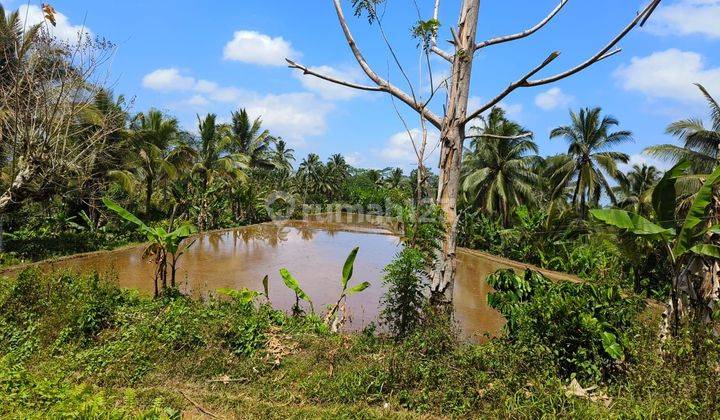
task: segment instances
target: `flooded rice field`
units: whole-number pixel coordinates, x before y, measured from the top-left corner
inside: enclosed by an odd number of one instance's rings
[[[383,270],[402,246],[398,237],[385,227],[387,223],[377,219],[361,218],[356,215],[344,215],[341,220],[318,217],[311,221],[275,222],[200,234],[180,260],[177,276],[180,291],[202,299],[222,288],[262,290],[262,278],[269,275],[269,293],[273,304],[277,309],[289,310],[295,302],[294,294],[283,285],[278,270],[286,267],[300,283],[305,292],[312,298],[317,310],[336,301],[340,291],[341,270],[346,257],[355,246],[360,248],[356,259],[352,284],[368,280],[372,285],[366,291],[348,298],[347,309],[349,319],[345,329],[358,330],[378,319],[384,289],[382,284]],[[454,290],[455,318],[464,336],[477,340],[498,333],[504,322],[500,314],[487,305],[487,295],[490,289],[485,280],[486,276],[501,268],[524,269],[525,265],[478,252],[460,249],[457,278]],[[141,258],[145,246],[139,245],[111,251],[86,254],[40,263],[41,268],[49,270],[62,269],[84,272],[96,271],[118,282],[121,287],[134,288],[152,294],[154,266]],[[551,277],[563,278],[559,273],[545,273]],[[19,269],[9,269],[4,274],[11,275]]]

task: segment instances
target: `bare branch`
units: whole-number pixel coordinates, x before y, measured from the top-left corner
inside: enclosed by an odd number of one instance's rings
[[[452,63],[454,59],[453,55],[443,50],[435,45],[431,45],[431,51],[435,53],[437,55],[449,62]]]
[[[434,33],[431,40],[431,51],[443,58],[448,62],[452,63],[454,59],[453,55],[443,50],[437,46],[437,33]],[[437,22],[439,18],[439,10],[440,2],[439,0],[435,0],[433,12],[433,19]]]
[[[560,53],[554,52],[541,64],[532,70],[516,82],[512,83],[502,92],[490,101],[472,113],[466,118],[465,124],[478,116],[498,103],[516,89],[520,87],[529,87],[545,85],[565,78],[575,74],[600,61],[619,53],[621,49],[610,50],[621,40],[641,21],[646,21],[661,1],[662,0],[652,0],[623,30],[606,45],[593,56],[579,65],[571,69],[553,76],[536,80],[529,80],[533,76],[555,59]]]
[[[477,50],[488,46],[507,42],[523,38],[533,34],[542,28],[555,17],[560,10],[565,6],[569,0],[561,0],[561,2],[551,11],[549,15],[536,25],[533,27],[524,31],[510,35],[503,36],[490,39],[477,44],[475,48]]]
[[[465,120],[465,124],[475,118],[498,103],[513,91],[519,87],[527,85],[527,80],[555,60],[560,54],[557,50],[548,56],[541,64],[537,66],[518,80],[510,84],[504,91],[469,115]]]
[[[610,51],[620,41],[641,21],[645,22],[662,0],[652,0],[623,30],[604,47],[593,56],[579,65],[566,71],[553,76],[542,79],[528,81],[528,86],[539,86],[557,81],[575,74],[598,62],[619,52],[621,50]]]
[[[305,75],[311,75],[324,80],[344,86],[351,88],[367,91],[383,91],[383,89],[377,86],[362,85],[349,82],[326,75],[308,68],[292,60],[286,58],[289,68],[293,68],[301,70]]]
[[[477,137],[497,139],[503,139],[514,140],[534,136],[533,132],[526,132],[518,135],[508,136],[497,135],[489,134],[483,134],[469,135],[465,138],[477,138]]]
[[[406,93],[378,75],[369,65],[359,49],[354,39],[343,13],[340,0],[333,0],[334,5],[339,21],[347,42],[358,63],[365,73],[379,88],[378,90],[386,92],[397,98],[421,114],[436,127],[440,128],[442,123],[442,119],[430,110],[418,103]],[[324,80],[332,81],[328,77]]]

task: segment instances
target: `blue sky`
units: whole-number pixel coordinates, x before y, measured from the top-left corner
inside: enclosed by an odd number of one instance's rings
[[[51,3],[60,14],[55,31],[59,37],[72,37],[81,27],[118,44],[111,66],[114,90],[134,99],[134,112],[156,107],[176,116],[186,129],[195,129],[197,113],[215,112],[225,121],[232,110],[242,107],[263,118],[266,127],[292,144],[299,158],[313,151],[325,158],[336,151],[345,155],[352,164],[366,167],[411,166],[414,158],[404,127],[386,94],[350,91],[299,75],[284,65],[285,55],[351,81],[367,83],[344,41],[330,1],[268,1],[88,1],[56,0]],[[600,106],[635,134],[635,142],[620,147],[637,162],[657,163],[639,153],[648,145],[674,141],[663,132],[668,123],[680,118],[706,115],[706,107],[693,82],[702,82],[715,96],[720,96],[720,0],[665,0],[646,27],[633,32],[621,42],[622,53],[594,65],[591,69],[552,85],[516,91],[502,103],[510,116],[534,132],[543,155],[565,151],[564,141],[547,139],[551,128],[567,123],[569,108]],[[606,0],[602,2],[571,0],[551,24],[528,39],[487,48],[475,60],[470,104],[481,104],[556,50],[562,53],[542,74],[554,74],[585,60],[627,24],[644,3],[638,0]],[[557,5],[558,0],[482,0],[478,40],[522,30],[535,24]],[[412,0],[389,2],[382,24],[418,92],[427,95],[427,82],[421,82],[418,70],[419,51],[409,32],[417,16]],[[349,1],[343,1],[352,30],[361,49],[377,72],[405,88],[376,27],[351,15]],[[442,0],[440,40],[449,39],[449,26],[456,21],[460,0]],[[40,18],[38,1],[0,0],[7,10],[20,7],[30,22]],[[419,126],[418,117],[398,102],[397,107],[411,129]],[[433,0],[417,0],[425,19],[431,16]],[[440,59],[432,59],[436,80],[448,69]],[[440,112],[443,102],[439,99],[434,108]]]

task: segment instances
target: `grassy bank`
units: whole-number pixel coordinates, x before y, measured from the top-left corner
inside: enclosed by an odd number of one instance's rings
[[[179,295],[153,300],[119,288],[94,276],[54,275],[44,276],[29,270],[15,280],[2,280],[0,290],[0,416],[12,418],[83,417],[121,417],[174,418],[206,412],[219,417],[318,418],[412,418],[428,416],[539,417],[545,415],[587,417],[668,417],[679,418],[718,415],[716,390],[720,387],[717,373],[707,370],[717,365],[717,347],[705,346],[703,354],[693,353],[691,343],[682,339],[672,343],[668,356],[658,357],[654,320],[641,319],[631,328],[636,352],[610,379],[599,382],[589,398],[568,394],[569,378],[561,372],[561,362],[552,349],[527,347],[511,340],[496,340],[480,345],[459,343],[442,321],[428,321],[425,326],[401,342],[378,337],[370,331],[354,334],[332,334],[315,316],[292,318],[267,306],[230,300],[194,301]]]

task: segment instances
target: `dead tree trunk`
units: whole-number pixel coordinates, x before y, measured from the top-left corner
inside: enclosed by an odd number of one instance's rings
[[[452,285],[456,270],[457,204],[465,129],[473,59],[475,50],[479,0],[465,0],[460,15],[456,40],[456,52],[454,60],[446,113],[441,131],[441,150],[437,202],[443,211],[445,220],[447,226],[445,236],[442,240],[442,246],[437,253],[431,288],[432,299],[434,303],[448,303],[452,301],[453,291]]]
[[[11,184],[0,197],[0,214],[4,215],[18,208],[23,202],[26,199],[33,194],[33,185],[37,183],[42,178],[40,172],[41,167],[39,163],[31,159],[25,163],[21,163],[22,167],[13,180]]]

